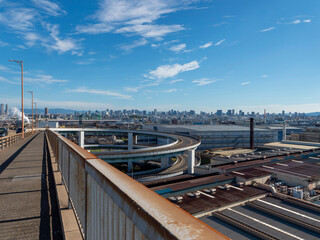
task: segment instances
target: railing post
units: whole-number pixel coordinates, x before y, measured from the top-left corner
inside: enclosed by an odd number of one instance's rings
[[[88,186],[87,182],[88,174],[85,170],[85,213],[84,211],[85,216],[85,220],[84,233],[85,239],[89,239],[87,237],[88,233],[87,235],[88,223],[88,212],[87,214],[88,208],[88,188],[87,190]],[[86,169],[86,162],[85,165],[84,169]]]

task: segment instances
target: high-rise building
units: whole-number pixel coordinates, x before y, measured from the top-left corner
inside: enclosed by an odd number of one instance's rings
[[[5,113],[7,115],[9,115],[9,109],[8,104],[6,104]]]
[[[228,115],[226,116],[231,116],[232,112],[232,110],[228,110],[226,114]]]
[[[49,110],[46,106],[45,111],[45,116],[49,116]]]
[[[3,115],[4,115],[5,111],[4,113],[4,104],[1,104],[1,110],[0,114]]]
[[[284,117],[285,113],[285,110],[282,110],[282,114]]]
[[[217,110],[216,116],[217,115],[218,116],[222,116],[222,110]]]

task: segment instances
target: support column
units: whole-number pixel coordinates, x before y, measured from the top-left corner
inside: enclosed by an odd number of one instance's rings
[[[284,121],[283,126],[283,140],[286,140],[286,124]]]
[[[84,131],[79,131],[78,134],[78,145],[83,148],[84,148],[84,137],[85,139],[84,135]]]
[[[132,161],[128,161],[128,173],[131,173],[133,166],[133,162]]]
[[[161,168],[165,168],[169,166],[169,159],[171,158],[167,157],[163,157],[162,159],[161,157]]]
[[[187,151],[188,159],[188,174],[194,174],[195,158],[195,149],[192,149]]]
[[[129,152],[131,150],[133,150],[133,134],[132,133],[128,133],[128,148]]]
[[[138,140],[137,135],[133,135],[133,144],[136,145],[138,144]]]

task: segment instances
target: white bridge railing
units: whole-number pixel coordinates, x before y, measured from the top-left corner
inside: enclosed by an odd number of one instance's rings
[[[48,139],[62,175],[62,179],[68,193],[70,203],[78,219],[78,223],[81,229],[82,233],[84,239],[148,239],[152,240],[169,239],[201,239],[205,240],[212,239],[227,239],[227,238],[154,192],[100,159],[60,135],[49,130],[46,130]]]

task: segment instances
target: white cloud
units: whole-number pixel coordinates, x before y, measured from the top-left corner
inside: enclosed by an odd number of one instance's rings
[[[113,26],[103,23],[99,23],[95,24],[81,25],[76,26],[76,30],[78,33],[93,34],[99,34],[109,32],[113,30],[114,28]]]
[[[216,82],[216,80],[214,80],[207,78],[200,78],[202,79],[193,80],[192,83],[194,83],[199,86],[202,86],[210,84]]]
[[[96,22],[90,24],[77,26],[76,29],[79,33],[95,34],[113,31],[117,33],[128,33],[142,36],[145,38],[161,38],[170,33],[180,31],[184,29],[183,25],[161,25],[155,24],[156,20],[170,13],[190,8],[194,1],[180,0],[171,0],[167,1],[161,0],[101,0],[99,9],[91,18]]]
[[[306,23],[310,23],[311,21],[311,19],[301,19],[303,20],[299,19],[296,19],[292,21],[287,24],[295,24]]]
[[[10,69],[8,67],[1,65],[0,66],[0,70],[3,71],[9,71]]]
[[[35,19],[37,15],[36,11],[26,8],[10,8],[5,10],[5,11],[0,13],[0,23],[4,24],[6,26],[15,30],[19,30],[23,31],[30,30],[32,26],[33,27]]]
[[[203,45],[199,46],[199,48],[207,48],[213,45],[213,44],[212,40],[211,42],[209,42]]]
[[[200,67],[198,61],[197,62],[196,60],[182,65],[181,64],[165,65],[160,66],[156,69],[152,71],[149,72],[149,75],[146,76],[152,79],[164,79],[178,75],[180,73],[188,71],[194,70]]]
[[[171,51],[176,52],[176,53],[181,51],[185,49],[186,48],[186,44],[182,43],[182,44],[175,45],[169,48]]]
[[[137,92],[143,87],[140,86],[138,87],[124,87],[124,90],[128,92]]]
[[[146,45],[149,42],[145,39],[144,38],[137,40],[132,43],[128,44],[124,44],[120,45],[120,48],[125,51],[130,51],[135,48],[138,47]]]
[[[173,80],[168,83],[173,84],[175,83],[185,81],[182,79],[175,79],[177,80]]]
[[[63,39],[59,37],[60,32],[59,31],[59,26],[56,24],[51,24],[47,23],[49,24],[44,24],[44,25],[48,31],[49,31],[53,41],[53,44],[43,43],[43,45],[50,49],[52,49],[58,51],[59,53],[63,53],[80,49],[77,40],[70,38],[65,38]],[[77,52],[74,53],[77,54]]]
[[[218,46],[222,44],[222,43],[226,41],[226,39],[223,39],[214,44],[214,46]]]
[[[149,24],[145,25],[132,25],[128,26],[115,30],[116,33],[132,33],[138,35],[140,35],[146,38],[155,38],[160,39],[166,35],[170,33],[180,31],[184,29],[184,27],[180,25],[160,25]]]
[[[268,75],[266,74],[264,74],[260,77],[264,78],[268,78]]]
[[[115,97],[121,99],[129,100],[133,100],[132,96],[131,95],[127,95],[119,93],[106,90],[93,89],[89,89],[85,87],[81,87],[74,89],[70,90],[66,90],[66,92],[84,93],[94,94],[99,95],[103,95]]]
[[[32,0],[32,1],[36,7],[43,10],[48,14],[53,16],[57,16],[61,14],[66,14],[66,12],[59,7],[56,3],[46,0]]]
[[[264,29],[260,30],[260,32],[266,32],[271,31],[275,29],[275,27],[271,27]]]
[[[301,20],[297,19],[295,20],[294,20],[288,24],[297,24],[301,23]]]
[[[82,65],[89,65],[93,63],[95,59],[94,58],[90,58],[92,59],[89,59],[82,61],[75,62],[75,64]]]
[[[8,46],[9,44],[0,40],[0,47]]]
[[[245,82],[241,83],[241,85],[246,85],[250,84],[250,81]]]
[[[56,79],[50,75],[38,74],[39,75],[35,75],[35,77],[26,77],[23,79],[27,82],[40,83],[46,84],[59,83],[63,83],[68,82],[68,80],[64,80]]]
[[[20,82],[16,82],[9,80],[6,78],[0,76],[0,82],[6,82],[12,84],[20,84]]]
[[[169,90],[164,90],[164,93],[172,93],[177,92],[177,89],[167,89]]]

